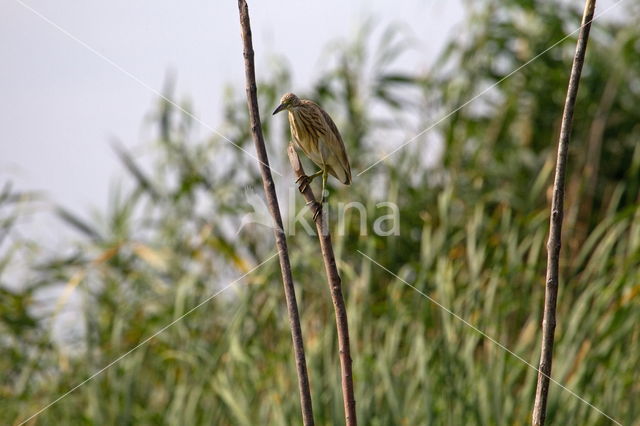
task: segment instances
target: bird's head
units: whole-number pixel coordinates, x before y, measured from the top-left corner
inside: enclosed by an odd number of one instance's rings
[[[287,93],[280,99],[280,105],[274,110],[273,115],[274,115],[284,110],[290,110],[290,109],[300,105],[300,100],[295,94],[291,93]]]

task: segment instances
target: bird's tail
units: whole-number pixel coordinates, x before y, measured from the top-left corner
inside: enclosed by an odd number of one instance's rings
[[[352,181],[350,168],[348,165],[345,169],[341,164],[336,167],[331,167],[330,172],[336,178],[341,182],[346,185],[350,185]]]

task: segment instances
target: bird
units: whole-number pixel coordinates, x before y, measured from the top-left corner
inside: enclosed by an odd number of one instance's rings
[[[322,176],[322,203],[326,202],[325,189],[329,173],[345,185],[350,185],[352,181],[350,165],[342,137],[336,125],[328,113],[321,108],[318,104],[310,100],[298,98],[294,93],[287,93],[282,96],[279,106],[274,110],[273,115],[287,109],[292,138],[296,146],[321,169],[309,176],[303,175],[295,181],[299,184],[299,189],[302,193],[310,183],[318,176]],[[314,214],[314,221],[320,211],[321,205]]]

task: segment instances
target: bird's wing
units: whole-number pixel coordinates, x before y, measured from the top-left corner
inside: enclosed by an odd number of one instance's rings
[[[342,174],[338,171],[334,171],[334,175],[345,184],[349,185],[351,182],[351,173],[350,166],[343,140],[337,127],[331,117],[321,107],[317,106],[321,113],[324,120],[330,131],[325,140],[328,145],[330,150],[338,159],[339,165],[344,171],[344,179],[340,178],[337,174]]]

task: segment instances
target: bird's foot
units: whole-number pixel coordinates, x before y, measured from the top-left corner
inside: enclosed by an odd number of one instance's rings
[[[303,193],[307,188],[313,179],[306,175],[301,175],[296,181],[297,185],[298,183],[298,188],[301,193]]]
[[[312,204],[314,209],[315,209],[313,216],[313,221],[315,222],[321,213],[322,211],[322,204],[316,201],[313,202],[309,204]]]

